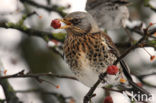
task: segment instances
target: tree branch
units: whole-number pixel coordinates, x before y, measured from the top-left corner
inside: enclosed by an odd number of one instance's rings
[[[49,6],[45,6],[37,3],[31,0],[19,0],[23,3],[25,3],[35,7],[44,9],[50,12],[50,11],[54,11],[58,13],[63,17],[67,14],[66,13],[62,11],[68,7],[63,7],[55,5],[50,6],[52,7]]]
[[[142,38],[135,44],[129,48],[119,57],[118,58],[113,64],[113,65],[117,65],[118,61],[119,62],[133,50],[141,45],[143,41],[147,40],[146,39],[152,35],[154,35],[152,34],[156,31],[150,30],[149,32],[149,28],[148,26],[145,30],[144,28],[144,34]],[[98,86],[101,82],[101,79],[99,75],[99,78],[95,84],[94,83],[93,87],[91,87],[89,91],[84,98],[84,102],[82,103],[88,103],[91,99],[93,95],[94,92]],[[106,73],[101,73],[103,74],[99,74],[102,75],[106,75]]]
[[[123,42],[125,43],[121,42],[119,42],[115,44],[117,48],[126,49],[132,46],[132,44],[128,42]],[[149,40],[143,43],[144,47],[154,47],[152,48],[156,49],[156,41],[154,40]],[[139,46],[138,48],[140,48]]]
[[[139,24],[141,25],[137,25],[132,28],[128,27],[126,27],[127,29],[131,31],[140,35],[140,36],[144,36],[144,32],[141,31],[141,30],[143,23]],[[150,38],[156,39],[156,37],[151,35]],[[154,28],[153,30],[154,32],[152,33],[155,33],[156,31]]]
[[[65,33],[53,33],[42,31],[29,28],[25,27],[27,26],[15,24],[14,23],[0,22],[0,27],[8,29],[9,28],[16,29],[27,34],[29,36],[38,36],[42,38],[47,41],[47,37],[49,39],[53,39],[57,40],[61,42],[65,41],[64,40]]]
[[[144,0],[144,4],[146,8],[147,7],[151,9],[152,11],[156,12],[156,8],[150,4],[150,0]]]
[[[154,88],[156,88],[156,85],[154,85],[148,82],[144,81],[144,77],[145,79],[146,77],[156,75],[156,72],[153,73],[141,75],[136,75],[136,76],[141,82],[142,83],[147,86]]]
[[[0,85],[2,86],[5,96],[7,103],[21,103],[16,95],[16,94],[13,88],[9,83],[8,80],[0,80]],[[0,76],[4,75],[3,74],[2,72],[4,71],[4,68],[0,60]]]
[[[140,46],[144,40],[146,40],[149,35],[148,30],[145,30],[145,33],[143,37],[135,44],[129,48],[116,60],[116,61],[112,64],[117,65],[118,61],[119,62],[127,55],[133,50],[138,47],[140,47]],[[151,33],[151,35],[152,35],[152,34]]]
[[[12,78],[36,78],[34,79],[45,76],[50,77],[64,78],[67,79],[78,80],[76,78],[71,76],[59,75],[51,73],[39,73],[35,74],[29,73],[24,73],[24,70],[21,71],[17,73],[12,75],[0,76],[0,80]]]
[[[64,42],[64,39],[66,34],[64,33],[52,33],[43,31],[37,30],[30,28],[25,27],[27,26],[22,25],[22,26],[18,24],[10,23],[8,23],[4,21],[5,22],[0,22],[0,27],[8,29],[10,28],[11,29],[16,29],[22,32],[26,33],[26,35],[31,36],[37,36],[43,38],[46,42],[48,37],[48,39],[54,39],[60,42]],[[152,47],[156,48],[156,45],[155,40],[148,40],[148,41],[144,43],[144,47]],[[122,43],[118,42],[120,43],[116,43],[117,47],[123,48],[127,48],[131,46],[131,44],[127,42],[128,43]],[[154,33],[156,32],[156,28],[154,29],[149,32]]]

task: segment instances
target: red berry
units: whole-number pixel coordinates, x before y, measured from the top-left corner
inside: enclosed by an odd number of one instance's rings
[[[114,75],[118,73],[119,71],[118,67],[114,65],[110,65],[112,66],[108,66],[107,69],[107,73],[111,75]]]
[[[150,59],[152,62],[156,57],[156,56],[151,56]]]
[[[143,84],[141,83],[136,83],[139,87],[143,87]]]
[[[61,25],[61,24],[59,20],[58,19],[54,19],[53,21],[52,19],[51,25],[53,28],[57,29],[62,26]]]
[[[153,24],[154,23],[149,23],[149,26],[152,26]]]
[[[104,103],[113,103],[112,97],[111,96],[107,96],[104,100]]]
[[[58,89],[61,87],[58,85],[55,87]]]

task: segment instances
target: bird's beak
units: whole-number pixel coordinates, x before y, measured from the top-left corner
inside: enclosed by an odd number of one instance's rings
[[[65,19],[59,19],[59,21],[63,22],[65,25],[66,23],[66,25],[59,28],[60,29],[67,29],[71,27],[71,22],[70,24],[69,20]]]

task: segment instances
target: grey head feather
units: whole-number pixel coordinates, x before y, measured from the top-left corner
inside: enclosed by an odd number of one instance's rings
[[[70,21],[73,25],[73,29],[75,27],[76,28],[82,29],[80,30],[84,31],[84,33],[91,33],[92,31],[96,32],[100,31],[99,30],[98,26],[96,22],[90,14],[86,12],[82,12],[79,11],[75,12],[74,12],[67,15],[64,19],[68,18],[72,18],[71,19]],[[70,31],[76,33],[76,31],[74,31],[74,29],[71,30],[70,28],[66,31]]]

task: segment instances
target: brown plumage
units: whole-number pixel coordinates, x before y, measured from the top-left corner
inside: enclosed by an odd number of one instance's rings
[[[89,71],[86,69],[89,69],[94,73],[96,74],[96,77],[92,76],[92,78],[90,79],[94,80],[92,83],[86,83],[86,81],[84,81],[82,82],[88,86],[92,86],[95,81],[97,78],[99,74],[106,71],[107,66],[112,65],[113,63],[117,58],[116,59],[116,54],[114,54],[114,50],[117,53],[114,45],[111,45],[111,47],[110,49],[109,44],[113,44],[111,40],[107,35],[102,32],[98,32],[94,33],[90,33],[83,35],[68,35],[64,43],[64,53],[65,59],[76,76],[78,78],[84,77],[85,78],[89,77],[85,72]],[[88,67],[90,68],[85,68]],[[93,79],[95,78],[95,80]],[[83,78],[82,80],[84,80]]]
[[[88,13],[80,12],[75,12],[77,13],[72,13],[68,15],[64,18],[65,22],[71,26],[67,28],[66,29],[66,30],[68,34],[64,43],[64,56],[66,61],[69,65],[71,69],[77,78],[83,83],[88,86],[92,86],[98,78],[98,75],[101,73],[106,71],[107,66],[112,65],[115,60],[117,59],[117,55],[119,54],[112,41],[109,37],[109,36],[105,34],[106,33],[100,31],[96,23],[92,17]],[[118,74],[117,78],[122,77],[124,76],[122,74]],[[93,21],[90,23],[89,19]],[[114,84],[119,83],[119,81]],[[81,15],[78,14],[80,13]]]
[[[101,32],[97,32],[97,33],[88,34],[80,36],[76,35],[72,35],[68,36],[67,37],[64,43],[64,56],[65,56],[68,63],[72,66],[78,67],[78,63],[76,62],[74,62],[75,64],[72,63],[73,61],[73,57],[75,59],[74,61],[78,61],[79,62],[80,57],[81,59],[81,54],[84,53],[86,54],[86,59],[90,60],[91,64],[100,64],[102,65],[100,66],[106,68],[107,66],[105,65],[111,65],[116,58],[116,57],[112,52],[112,50],[107,49],[109,48],[107,43],[111,42],[111,44],[112,44],[111,39],[105,34]],[[106,41],[105,38],[108,38],[109,41]],[[112,47],[115,48],[115,47],[113,44]],[[111,61],[113,62],[109,63],[111,59]],[[108,56],[111,55],[112,55],[112,57]],[[98,65],[94,65],[96,66]],[[71,65],[72,64],[74,65]]]

